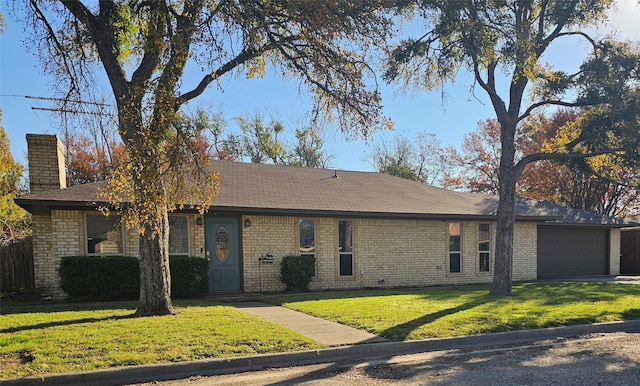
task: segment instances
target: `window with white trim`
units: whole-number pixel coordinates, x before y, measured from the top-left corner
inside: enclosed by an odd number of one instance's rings
[[[479,264],[479,272],[490,272],[490,224],[486,223],[479,223],[478,226],[478,242]]]
[[[307,219],[299,219],[299,254],[302,256],[314,256],[313,276],[316,277],[317,273],[317,260],[316,256],[315,235],[315,221]]]
[[[104,215],[97,213],[85,213],[85,249],[87,254],[114,255],[124,254],[123,238],[124,240],[120,219],[116,216],[105,217]]]
[[[339,259],[339,276],[353,276],[354,272],[353,245],[353,221],[338,221],[338,237]]]
[[[449,245],[448,249],[449,255],[449,260],[448,264],[450,273],[461,273],[461,223],[449,223]]]

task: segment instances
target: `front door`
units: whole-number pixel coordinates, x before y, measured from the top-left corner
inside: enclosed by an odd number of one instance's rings
[[[210,291],[236,291],[241,289],[240,277],[239,228],[237,218],[228,218],[206,217],[205,227],[206,235],[206,255],[210,262],[209,273],[209,287]]]

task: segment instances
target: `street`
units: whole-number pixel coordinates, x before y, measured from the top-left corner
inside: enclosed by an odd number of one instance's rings
[[[574,339],[557,339],[510,347],[492,347],[470,350],[452,350],[408,355],[357,363],[342,362],[267,370],[246,373],[206,377],[194,377],[178,381],[154,383],[167,386],[184,385],[194,386],[217,385],[441,385],[640,385],[640,333],[609,333],[605,334],[595,334]]]

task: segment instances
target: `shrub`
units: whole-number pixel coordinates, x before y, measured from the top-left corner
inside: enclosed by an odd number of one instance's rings
[[[173,298],[184,298],[195,297],[208,292],[209,288],[209,278],[208,273],[209,265],[209,261],[200,257],[182,256],[172,256],[170,259],[171,283],[171,293]]]
[[[282,260],[280,270],[281,281],[286,285],[286,291],[298,291],[305,292],[309,290],[309,285],[315,273],[315,256],[285,256]]]
[[[137,257],[125,256],[68,256],[61,259],[59,271],[61,289],[72,298],[84,298],[100,300],[110,300],[135,299],[139,293],[139,265]]]
[[[125,256],[68,256],[61,259],[59,271],[61,289],[72,298],[77,299],[100,300],[112,300],[135,299],[139,296],[139,261],[137,257]],[[195,297],[208,291],[208,261],[199,257],[177,256],[171,256],[170,262],[172,297],[178,298]]]

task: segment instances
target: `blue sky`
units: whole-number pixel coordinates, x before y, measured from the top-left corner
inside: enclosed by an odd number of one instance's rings
[[[14,158],[25,165],[26,141],[24,136],[28,133],[41,133],[58,134],[60,130],[54,113],[32,109],[32,107],[52,107],[48,103],[26,98],[22,96],[54,97],[51,90],[53,79],[43,74],[37,57],[25,50],[24,45],[29,36],[21,24],[3,10],[7,22],[4,33],[0,35],[0,108],[2,112],[2,125],[8,133]],[[397,86],[382,86],[384,113],[396,123],[394,132],[376,132],[368,141],[390,141],[397,132],[412,138],[418,133],[423,132],[433,133],[445,145],[459,146],[465,133],[474,130],[478,122],[495,116],[486,96],[478,87],[474,96],[470,93],[471,75],[461,74],[458,82],[445,88],[445,100],[438,90],[431,93],[406,94]],[[273,114],[283,121],[286,127],[293,127],[302,120],[309,106],[305,94],[298,94],[298,80],[286,81],[268,74],[262,79],[247,79],[243,77],[223,78],[220,89],[213,85],[202,95],[192,102],[193,106],[213,106],[224,114],[230,130],[236,130],[231,118],[239,115],[260,112],[266,115]],[[340,132],[326,131],[325,152],[334,155],[332,166],[339,169],[367,171],[373,169],[366,160],[367,142],[362,140],[347,141]],[[617,31],[619,38],[640,41],[640,7],[635,0],[617,1],[617,9],[611,12],[608,29]],[[584,44],[578,44],[574,41],[569,41],[555,47],[545,56],[550,63],[568,68],[575,67],[583,56]]]

